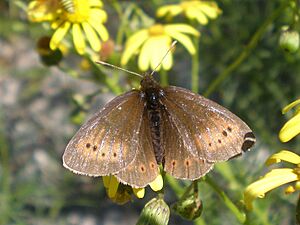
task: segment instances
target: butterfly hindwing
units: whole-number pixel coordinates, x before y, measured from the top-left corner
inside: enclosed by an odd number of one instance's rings
[[[167,110],[162,110],[162,122],[161,126],[162,132],[162,147],[164,151],[164,170],[169,174],[176,178],[183,179],[194,180],[199,178],[203,176],[212,169],[213,163],[208,162],[204,159],[200,159],[192,155],[183,142],[184,137],[181,135],[180,128],[176,127],[172,117]]]
[[[139,130],[138,140],[137,151],[135,159],[124,169],[120,171],[116,174],[114,174],[117,178],[117,179],[123,183],[128,184],[133,187],[138,188],[144,187],[148,184],[152,182],[158,175],[158,166],[155,157],[150,130],[149,121],[147,117],[147,110],[144,113],[140,131]]]
[[[164,95],[161,99],[162,104],[167,112],[168,112],[183,141],[184,148],[188,151],[195,157],[212,162],[223,161],[238,155],[247,150],[254,144],[255,138],[250,128],[239,118],[228,110],[214,102],[183,88],[175,87],[169,86],[171,87],[164,88]]]
[[[140,96],[140,92],[132,90],[110,101],[102,110],[97,113],[83,125],[69,143],[63,155],[63,163],[65,167],[76,173],[92,176],[102,176],[111,174],[119,171],[124,168],[132,162],[136,156],[139,144],[138,139],[139,131],[141,126],[144,109],[144,102]]]

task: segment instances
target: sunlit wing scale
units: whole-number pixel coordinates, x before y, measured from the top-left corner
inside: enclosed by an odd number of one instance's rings
[[[140,92],[133,90],[113,99],[103,109],[97,113],[83,125],[71,140],[65,150],[63,157],[63,165],[67,168],[76,173],[92,176],[102,176],[111,174],[119,171],[127,166],[135,159],[139,144],[138,139],[140,129],[144,110],[144,103],[140,96]]]
[[[213,163],[209,162],[204,159],[200,159],[192,155],[183,142],[184,136],[182,136],[180,131],[178,127],[174,123],[172,117],[166,110],[162,110],[162,122],[161,126],[162,132],[162,148],[164,151],[164,170],[169,174],[176,178],[183,179],[194,180],[199,178],[203,176],[210,171],[213,167]]]
[[[164,95],[161,99],[162,104],[167,112],[168,112],[183,141],[184,148],[195,157],[206,160],[211,162],[224,161],[236,156],[249,149],[255,142],[255,138],[250,128],[239,118],[228,110],[214,102],[183,88],[169,86],[171,87],[164,88]]]
[[[153,181],[157,177],[159,172],[157,163],[155,157],[149,125],[149,121],[147,117],[147,113],[145,110],[140,130],[138,137],[137,153],[135,158],[127,167],[116,174],[115,175],[119,181],[125,184],[129,184],[133,187],[138,188],[144,187]]]

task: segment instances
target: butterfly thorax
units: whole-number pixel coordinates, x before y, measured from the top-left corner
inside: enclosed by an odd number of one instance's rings
[[[149,75],[146,75],[144,79],[142,80],[141,85],[142,86],[141,91],[143,92],[146,104],[147,110],[147,114],[150,124],[150,128],[152,140],[152,142],[157,163],[160,164],[164,161],[163,160],[164,154],[161,145],[161,110],[162,106],[160,102],[160,98],[162,97],[163,93],[163,91],[159,84]]]

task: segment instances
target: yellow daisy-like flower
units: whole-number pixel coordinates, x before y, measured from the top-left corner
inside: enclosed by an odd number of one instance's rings
[[[179,15],[179,14],[183,14],[188,18],[192,20],[195,20],[200,23],[204,25],[208,23],[208,19],[215,19],[223,11],[221,11],[216,3],[211,1],[193,0],[195,1],[182,1],[181,3],[177,4],[168,5],[160,7],[157,12],[157,16],[160,17],[166,16],[173,17]]]
[[[170,47],[172,43],[172,39],[174,39],[181,43],[188,51],[191,55],[195,54],[196,50],[194,45],[192,41],[188,35],[197,36],[197,38],[200,34],[197,30],[190,26],[185,24],[175,24],[169,25],[155,24],[147,29],[143,29],[135,33],[130,37],[126,43],[124,52],[121,59],[121,64],[123,65],[127,64],[130,58],[135,54],[139,53],[138,64],[139,68],[143,71],[145,71],[150,68],[154,70],[158,65],[167,51]],[[172,67],[173,61],[172,55],[170,52],[162,63],[162,69],[168,70]],[[157,70],[161,69],[159,67]]]
[[[279,133],[279,139],[283,142],[287,142],[293,138],[300,133],[300,107],[298,106],[298,108],[294,114],[294,116],[287,122],[286,122],[282,128]],[[285,107],[282,111],[283,114],[291,110],[291,109],[300,104],[300,99],[298,99]]]
[[[114,201],[121,204],[125,203],[131,199],[131,194],[132,192],[135,196],[139,198],[143,198],[145,194],[145,189],[143,188],[131,188],[131,187],[127,185],[123,185],[123,184],[119,182],[115,176],[105,176],[101,178],[103,178],[103,182],[104,186],[106,189],[108,197]],[[152,190],[157,191],[161,190],[163,187],[163,180],[161,174],[159,174],[155,180],[149,184]]]
[[[80,54],[84,54],[86,46],[85,39],[87,39],[90,45],[93,50],[98,52],[101,48],[101,38],[103,42],[109,39],[109,35],[103,23],[107,20],[107,16],[106,12],[102,9],[103,3],[99,0],[73,0],[72,10],[63,9],[58,18],[53,21],[51,26],[55,31],[51,39],[50,44],[50,48],[54,50],[57,48],[62,40],[71,28],[72,32],[73,40],[76,51]]]
[[[292,152],[284,150],[271,156],[266,162],[267,166],[268,165],[276,163],[283,161],[291,163],[297,166],[294,168],[281,168],[272,170],[263,177],[257,181],[249,185],[246,189],[244,193],[244,201],[247,209],[252,210],[252,203],[255,198],[264,198],[265,194],[271,190],[288,183],[295,182],[295,184],[287,187],[285,191],[287,194],[292,193],[296,190],[300,190],[300,156]]]
[[[56,18],[57,17],[57,13],[59,12],[61,7],[60,2],[59,0],[34,0],[29,3],[27,10],[28,19],[33,22],[37,22],[50,21]]]
[[[266,165],[271,165],[283,161],[291,163],[297,166],[294,168],[287,168],[273,169],[263,177],[257,181],[249,185],[246,189],[244,193],[244,201],[247,209],[252,209],[252,201],[256,198],[263,198],[267,192],[280,186],[289,183],[294,182],[294,185],[290,185],[285,189],[285,193],[290,194],[297,190],[300,190],[300,156],[290,151],[283,150],[267,158]],[[295,116],[286,123],[282,128],[279,134],[279,137],[282,142],[287,142],[298,134],[300,133],[300,118],[299,107],[296,111]],[[291,109],[300,103],[300,99],[299,99],[286,106],[282,111],[284,114]]]

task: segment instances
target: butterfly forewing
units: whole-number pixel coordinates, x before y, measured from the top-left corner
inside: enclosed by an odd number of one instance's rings
[[[212,162],[229,160],[228,159],[240,154],[252,146],[255,142],[255,138],[251,130],[243,121],[228,110],[217,104],[209,100],[186,89],[177,87],[168,87],[164,89],[164,95],[161,100],[162,103],[172,119],[174,125],[177,129],[181,137],[186,150],[194,156]]]
[[[71,140],[65,150],[63,157],[64,166],[76,173],[92,176],[102,176],[111,174],[119,171],[131,163],[134,159],[138,150],[138,138],[144,110],[144,101],[142,100],[138,91],[130,91],[114,99],[105,106],[101,111],[97,113],[81,127],[74,137]]]
[[[192,155],[188,148],[184,143],[183,139],[185,138],[181,133],[179,129],[175,124],[171,115],[166,110],[162,110],[162,122],[161,126],[162,132],[162,147],[164,151],[165,159],[164,166],[164,170],[175,178],[193,180],[197,179],[203,176],[212,169],[214,163],[207,162],[206,160],[198,158]]]
[[[129,184],[133,187],[138,188],[144,187],[154,180],[158,175],[158,166],[155,158],[149,126],[149,121],[147,115],[147,111],[145,111],[144,114],[140,130],[138,137],[138,141],[136,157],[127,167],[116,174],[115,175],[121,183]]]

